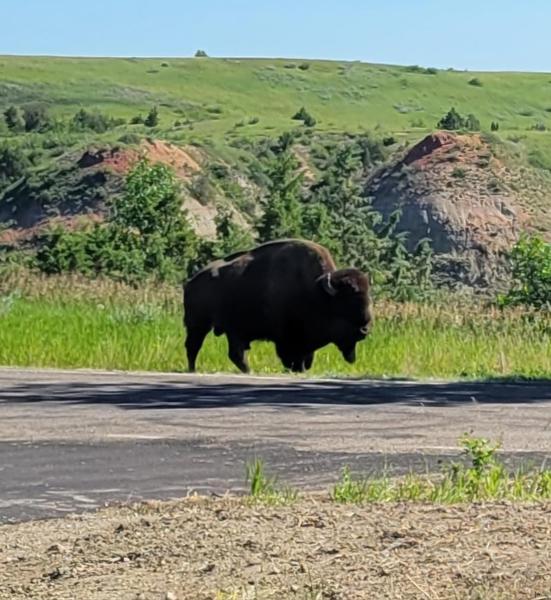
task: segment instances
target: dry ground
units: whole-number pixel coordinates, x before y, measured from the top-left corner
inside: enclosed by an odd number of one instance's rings
[[[173,599],[344,599],[369,598],[410,599],[551,599],[551,503],[515,505],[505,503],[456,506],[410,504],[336,505],[323,497],[309,496],[292,505],[275,507],[256,505],[238,498],[191,498],[182,501],[107,508],[97,513],[0,527],[0,599],[11,599],[160,600]]]

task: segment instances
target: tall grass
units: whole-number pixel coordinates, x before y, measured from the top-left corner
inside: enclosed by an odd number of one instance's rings
[[[186,367],[183,349],[184,333],[182,325],[181,291],[176,287],[148,285],[137,289],[107,281],[89,281],[72,277],[48,278],[18,274],[4,277],[0,282],[0,365],[166,371],[183,371]],[[311,374],[327,375],[434,377],[485,377],[506,376],[551,377],[551,317],[517,310],[504,311],[450,300],[431,305],[378,303],[375,308],[376,319],[373,332],[358,348],[358,361],[348,366],[334,347],[326,347],[317,353]],[[199,356],[198,369],[203,372],[237,371],[228,358],[225,337],[217,338],[210,334]],[[251,368],[255,373],[274,374],[283,372],[271,343],[254,343],[250,355]]]

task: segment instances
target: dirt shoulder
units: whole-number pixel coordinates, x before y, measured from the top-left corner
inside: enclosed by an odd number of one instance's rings
[[[410,504],[337,505],[320,496],[308,496],[287,507],[253,506],[245,500],[233,498],[210,499],[194,498],[168,503],[154,502],[121,507],[110,507],[97,513],[0,527],[0,598],[123,600],[279,598],[315,599],[396,598],[551,599],[551,503],[516,505],[501,503],[460,506],[445,506]]]

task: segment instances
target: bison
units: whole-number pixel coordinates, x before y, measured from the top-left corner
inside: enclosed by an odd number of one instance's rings
[[[330,343],[337,346],[346,361],[354,363],[356,344],[367,336],[372,321],[369,278],[365,273],[353,268],[337,269],[329,251],[321,245],[299,239],[289,239],[265,243],[251,250],[236,253],[211,263],[194,275],[184,286],[184,324],[187,334],[185,343],[189,371],[195,372],[196,359],[206,336],[212,329],[216,335],[226,334],[228,340],[230,360],[244,373],[249,371],[245,353],[253,340],[274,341],[277,353],[284,367],[295,372],[303,372],[311,367],[316,350]]]

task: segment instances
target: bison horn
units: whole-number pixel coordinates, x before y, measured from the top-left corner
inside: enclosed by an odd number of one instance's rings
[[[337,294],[337,290],[333,285],[331,279],[331,273],[327,273],[322,279],[322,284],[324,289],[329,295],[334,296]]]

